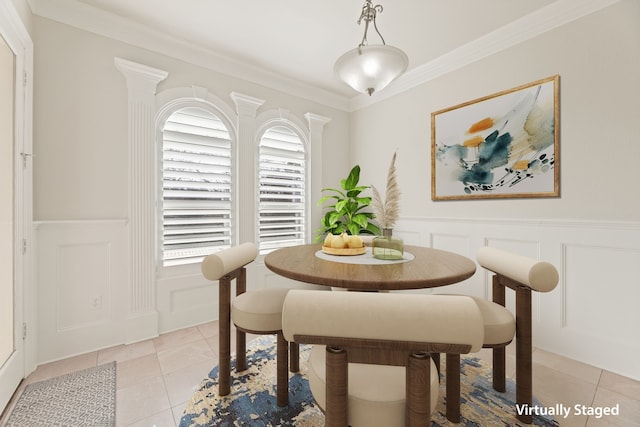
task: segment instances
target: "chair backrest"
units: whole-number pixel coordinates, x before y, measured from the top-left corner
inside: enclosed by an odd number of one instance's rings
[[[436,406],[438,385],[437,376],[428,352],[463,353],[480,350],[484,337],[483,316],[472,298],[461,296],[360,292],[334,292],[303,290],[290,290],[285,299],[282,316],[283,333],[286,340],[301,343],[326,345],[325,364],[326,380],[323,393],[311,384],[312,391],[325,410],[325,425],[329,427],[350,425],[393,425],[422,426],[431,425],[431,412]],[[378,396],[370,401],[363,395],[351,398],[351,391],[380,387],[377,374],[359,375],[360,385],[350,384],[348,363],[371,365],[392,365],[405,367],[404,403],[400,408]]]
[[[483,267],[495,273],[506,277],[539,292],[548,292],[554,289],[557,285],[559,280],[559,276],[555,267],[550,263],[519,255],[490,247],[481,247],[477,253],[477,259],[479,264]]]
[[[253,261],[256,257],[258,253],[257,246],[253,243],[244,243],[237,246],[206,256],[201,263],[201,270],[204,277],[213,281],[217,280],[231,272],[240,268]]]
[[[305,290],[291,290],[286,297],[283,309],[283,334],[288,341],[299,341],[299,337],[329,337],[353,339],[377,341],[416,343],[420,348],[435,351],[437,346],[447,346],[451,351],[438,350],[443,352],[460,353],[473,352],[481,350],[484,337],[483,319],[478,307],[470,297],[460,296],[358,292],[332,292]],[[459,345],[461,350],[457,352],[451,345]],[[434,347],[424,346],[431,343]]]

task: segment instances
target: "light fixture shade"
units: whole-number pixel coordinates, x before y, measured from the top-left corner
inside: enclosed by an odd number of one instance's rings
[[[408,57],[401,49],[388,45],[366,45],[350,50],[340,57],[335,63],[334,70],[339,77],[358,92],[371,94],[386,87],[389,83],[406,71],[408,64]]]

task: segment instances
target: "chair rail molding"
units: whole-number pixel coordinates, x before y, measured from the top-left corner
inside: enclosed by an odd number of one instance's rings
[[[129,319],[130,323],[124,343],[133,342],[158,335],[158,317],[156,308],[155,255],[155,184],[154,180],[155,154],[154,148],[156,101],[155,97],[157,85],[168,76],[168,72],[116,57],[114,62],[116,67],[125,76],[128,92],[128,135],[129,157],[129,222],[130,268]]]

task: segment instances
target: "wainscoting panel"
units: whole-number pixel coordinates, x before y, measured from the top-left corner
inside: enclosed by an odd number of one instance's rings
[[[401,218],[394,230],[394,235],[403,238],[408,245],[419,245],[452,251],[473,259],[480,246],[489,245],[550,262],[558,269],[560,276],[558,287],[550,293],[533,293],[534,346],[640,380],[640,366],[635,359],[640,352],[640,312],[637,307],[640,296],[640,223],[624,223],[584,221],[556,221],[426,218]],[[127,342],[127,329],[131,329],[135,319],[129,319],[129,255],[127,222],[123,220],[109,221],[45,222],[35,224],[37,255],[35,261],[38,295],[38,362],[42,363]],[[161,333],[218,319],[218,284],[203,278],[196,265],[187,273],[170,276],[156,275],[155,304],[157,319],[153,327]],[[262,256],[248,266],[248,289],[278,286],[309,289],[315,286],[282,278],[266,269]],[[490,297],[491,276],[479,265],[476,274],[462,283],[423,292],[460,293]],[[508,291],[507,306],[513,310],[513,294]]]
[[[208,322],[219,319],[219,288],[218,281],[209,281],[202,276],[199,264],[163,272],[157,276],[157,306],[159,323],[158,327],[159,333],[163,333]],[[254,262],[247,265],[247,290],[257,289],[267,287],[283,287],[296,288],[305,286],[298,282],[284,278],[273,273],[264,266],[263,256],[259,256]],[[232,299],[235,294],[235,281],[232,281]]]
[[[37,245],[36,266],[38,309],[37,346],[39,364],[123,343],[126,326],[128,299],[128,253],[126,221],[80,221],[76,222],[42,222],[34,224]]]
[[[57,331],[63,331],[91,327],[91,326],[112,321],[112,293],[110,276],[112,247],[109,241],[58,246],[56,263],[58,270],[55,278],[57,310]]]
[[[614,247],[566,245],[564,249],[565,254],[564,299],[563,326],[570,330],[585,330],[596,336],[606,336],[622,342],[640,340],[640,311],[637,306],[640,299],[640,287],[636,285],[640,282],[640,250],[623,249]],[[598,313],[586,311],[584,307],[597,307]]]
[[[640,300],[640,223],[595,222],[591,221],[537,221],[520,220],[403,218],[394,229],[394,235],[407,238],[413,243],[451,251],[473,258],[480,247],[487,245],[549,262],[556,266],[560,275],[560,281],[556,289],[548,293],[533,293],[534,343],[536,347],[569,357],[635,379],[640,379],[640,366],[633,356],[640,352],[640,312],[637,305]],[[491,276],[478,265],[477,273],[463,284],[439,288],[433,292],[442,293],[456,292],[491,297]],[[513,292],[507,291],[507,307],[514,309]]]
[[[213,282],[206,280],[199,272],[191,275],[182,275],[174,277],[157,278],[157,304],[159,323],[159,332],[163,333],[198,324],[205,323],[218,318],[218,299],[219,289],[217,281]]]

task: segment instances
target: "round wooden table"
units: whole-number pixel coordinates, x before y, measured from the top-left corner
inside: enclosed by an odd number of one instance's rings
[[[441,250],[415,246],[405,246],[405,251],[414,255],[415,259],[404,262],[391,262],[379,264],[348,263],[346,258],[339,262],[318,258],[315,253],[321,249],[321,244],[310,244],[279,249],[268,254],[264,261],[266,266],[275,273],[288,278],[308,283],[359,290],[401,290],[437,287],[456,283],[471,277],[476,271],[476,263],[461,255]]]

